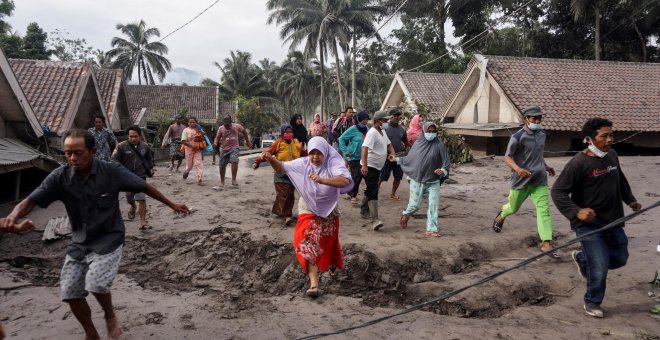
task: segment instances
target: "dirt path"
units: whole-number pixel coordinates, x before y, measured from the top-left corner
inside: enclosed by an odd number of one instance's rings
[[[291,243],[293,228],[283,227],[270,213],[274,192],[270,168],[253,171],[243,166],[239,171],[239,187],[211,190],[219,175],[207,158],[204,188],[182,180],[179,173],[169,176],[163,164],[152,182],[168,196],[173,196],[197,210],[193,215],[181,219],[161,204],[148,199],[149,220],[154,229],[140,233],[137,222],[127,222],[128,235],[119,276],[113,288],[113,296],[127,339],[162,338],[288,339],[349,326],[392,313],[461,287],[537,253],[537,237],[533,205],[527,201],[518,214],[507,219],[503,233],[497,234],[490,229],[490,223],[508,194],[508,172],[500,158],[459,166],[452,171],[452,181],[441,188],[440,227],[443,237],[434,240],[423,237],[425,205],[406,231],[398,228],[398,218],[406,203],[408,187],[404,180],[399,191],[402,201],[388,200],[390,184],[382,184],[380,205],[385,227],[376,233],[361,227],[358,210],[343,199],[340,236],[346,269],[336,278],[322,277],[323,296],[314,302],[303,297],[306,280],[293,256]],[[453,339],[496,338],[508,339],[545,338],[581,339],[602,337],[660,339],[660,321],[647,313],[656,302],[649,297],[654,270],[660,269],[660,255],[654,250],[660,239],[660,209],[656,209],[628,223],[630,258],[627,267],[611,272],[605,302],[606,319],[595,319],[584,315],[581,304],[584,286],[570,258],[570,249],[562,252],[562,260],[545,258],[436,305],[334,338],[444,338]],[[67,306],[59,302],[58,278],[66,241],[42,244],[39,232],[26,235],[2,235],[0,239],[0,287],[26,286],[0,291],[0,316],[10,339],[41,339],[82,337],[82,333]],[[660,199],[660,178],[657,174],[660,157],[622,157],[622,166],[639,201],[645,206]],[[574,237],[565,219],[552,207],[555,234],[559,243]],[[61,203],[35,212],[31,216],[42,228],[49,218],[63,215]],[[97,303],[90,300],[97,326],[103,330],[102,315]],[[568,157],[548,159],[551,165],[560,170]]]

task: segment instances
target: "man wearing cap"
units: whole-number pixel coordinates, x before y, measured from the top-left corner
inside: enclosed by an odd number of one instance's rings
[[[168,129],[162,141],[161,148],[166,148],[169,144],[169,152],[171,159],[171,164],[170,171],[174,170],[174,163],[176,159],[178,161],[176,169],[177,173],[185,156],[181,151],[181,138],[183,131],[186,127],[182,123],[183,116],[177,113],[175,116],[175,123],[171,124]]]
[[[378,196],[379,192],[378,183],[380,176],[380,171],[387,160],[394,161],[396,160],[395,152],[387,135],[382,129],[382,125],[389,120],[389,114],[384,111],[377,111],[374,115],[373,122],[373,126],[367,133],[362,145],[360,165],[361,163],[361,173],[366,183],[366,187],[361,206],[361,217],[365,219],[371,219],[371,226],[374,231],[379,230],[383,225],[378,216]]]
[[[239,147],[239,132],[243,135],[248,149],[252,148],[247,130],[242,125],[232,122],[231,116],[227,115],[223,119],[223,125],[218,128],[218,131],[214,141],[214,145],[217,149],[220,144],[219,159],[220,185],[212,188],[216,190],[225,185],[225,180],[226,166],[231,162],[232,184],[234,186],[239,186],[236,180],[238,168],[238,163],[240,154]]]
[[[396,109],[389,111],[390,117],[389,124],[385,125],[384,129],[390,141],[397,156],[404,156],[406,148],[410,148],[412,146],[408,141],[406,131],[400,124],[401,111]],[[396,196],[396,192],[403,177],[403,172],[400,165],[395,161],[391,161],[387,160],[382,168],[378,185],[389,180],[390,174],[393,174],[394,179],[393,180],[392,189],[390,197],[391,200],[399,200],[400,198]]]
[[[505,164],[512,169],[511,176],[511,188],[507,203],[503,206],[493,222],[492,228],[497,233],[501,232],[505,218],[516,213],[527,197],[531,197],[536,208],[537,228],[541,240],[540,251],[546,251],[552,249],[552,221],[549,210],[549,196],[548,181],[546,171],[551,176],[555,176],[555,170],[546,164],[543,157],[546,135],[541,125],[543,114],[540,106],[530,106],[523,110],[525,126],[511,136],[504,158]],[[559,254],[555,253],[551,256],[559,259]]]

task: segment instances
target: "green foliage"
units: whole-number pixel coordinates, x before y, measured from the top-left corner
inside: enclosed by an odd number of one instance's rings
[[[11,30],[11,27],[3,18],[11,16],[15,7],[13,0],[0,0],[0,37],[4,36],[8,32]]]
[[[70,37],[70,33],[66,30],[57,29],[48,35],[48,44],[52,50],[52,54],[62,61],[85,61],[93,58],[93,48],[87,44],[85,39]]]
[[[258,68],[255,64],[251,63],[251,55],[249,52],[235,51],[230,51],[230,57],[224,60],[224,67],[215,61],[214,65],[220,69],[222,75],[219,87],[219,91],[224,100],[232,100],[240,96],[247,97],[269,97],[271,93],[268,82],[264,78],[262,70]]]
[[[170,61],[164,57],[168,52],[167,46],[159,41],[150,41],[151,39],[160,37],[160,31],[156,28],[147,28],[146,24],[142,19],[141,21],[125,24],[117,24],[115,28],[128,38],[114,37],[111,42],[113,49],[107,52],[107,57],[114,60],[113,67],[122,68],[125,72],[127,79],[132,79],[134,71],[137,67],[138,83],[141,84],[143,79],[146,84],[155,85],[153,73],[156,73],[157,78],[162,82],[168,72],[172,67]]]
[[[238,122],[250,131],[254,131],[254,129],[258,129],[260,131],[267,131],[273,129],[278,123],[276,118],[273,114],[264,113],[260,107],[258,98],[254,97],[248,98],[239,95],[235,99],[238,103],[238,109],[236,113],[236,117]]]
[[[41,29],[37,23],[33,22],[28,25],[26,33],[23,39],[23,58],[32,59],[47,60],[51,53],[46,47],[46,44],[48,35]]]
[[[200,86],[212,86],[216,87],[220,85],[219,83],[209,78],[205,78],[200,81]]]
[[[17,35],[12,34],[8,35],[0,35],[0,47],[8,58],[23,58],[23,41],[21,37]]]

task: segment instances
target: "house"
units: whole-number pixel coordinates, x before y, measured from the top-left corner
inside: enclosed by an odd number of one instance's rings
[[[128,102],[127,87],[124,77],[124,71],[121,69],[100,69],[96,68],[94,71],[107,116],[111,130],[121,130],[133,125],[133,122]]]
[[[380,109],[386,111],[403,106],[414,112],[418,111],[424,111],[428,114],[437,116],[445,106],[446,102],[450,99],[460,83],[463,75],[457,74],[427,73],[406,72],[402,72],[396,74],[384,101]],[[419,105],[423,105],[425,110],[418,107]]]
[[[584,148],[580,136],[581,127],[587,118],[598,116],[612,120],[618,138],[621,142],[613,147],[618,150],[628,150],[638,154],[660,145],[660,64],[509,57],[475,55],[465,71],[458,88],[447,102],[441,114],[434,117],[443,120],[443,126],[451,133],[463,135],[475,155],[494,154],[503,155],[509,139],[523,124],[522,110],[529,105],[539,105],[545,114],[543,125],[548,134],[546,150],[549,154],[566,154]]]
[[[131,114],[136,124],[156,129],[158,126],[169,125],[173,119],[175,114],[183,110],[187,110],[187,116],[197,118],[199,122],[205,125],[216,125],[219,118],[226,113],[233,114],[232,106],[227,103],[221,103],[219,99],[219,91],[217,87],[203,86],[146,85],[128,85],[127,90]]]
[[[94,126],[94,117],[98,114],[102,114],[109,122],[97,83],[93,69],[90,63],[53,61],[47,60],[36,60],[10,59],[9,62],[41,126],[55,137],[49,138],[49,147],[61,150],[62,144],[60,139],[64,132],[73,128],[87,129]]]
[[[41,126],[4,53],[0,49],[0,184],[0,207],[4,204],[17,201],[36,188],[48,173],[60,165],[56,160],[37,150],[34,146],[45,145],[44,134]]]

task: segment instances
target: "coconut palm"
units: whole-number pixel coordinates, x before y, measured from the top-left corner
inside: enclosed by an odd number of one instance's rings
[[[221,82],[219,88],[220,93],[225,99],[232,100],[240,95],[247,98],[256,97],[267,97],[271,94],[269,91],[269,85],[264,78],[262,72],[255,64],[251,63],[251,55],[249,52],[237,51],[230,51],[230,57],[224,60],[224,67],[215,61],[214,63],[221,71]]]
[[[289,113],[298,112],[307,114],[311,112],[318,103],[311,99],[319,86],[319,78],[317,73],[309,60],[305,57],[303,52],[297,51],[290,51],[287,58],[277,70],[278,78],[276,85],[276,91],[281,99],[284,107]]]
[[[376,1],[368,0],[268,0],[267,9],[271,11],[269,16],[268,23],[275,23],[282,26],[280,34],[285,43],[289,43],[292,49],[304,43],[304,54],[308,58],[318,50],[319,63],[325,66],[325,58],[329,50],[335,56],[335,63],[338,67],[342,67],[339,58],[339,50],[348,51],[348,44],[354,31],[366,24],[373,25],[375,14],[385,10],[370,5]],[[325,113],[325,68],[321,66],[320,97],[322,117]],[[337,67],[337,85],[341,84],[340,73]],[[337,89],[340,94],[341,89]],[[344,100],[340,96],[340,101]]]
[[[571,11],[574,17],[575,22],[576,21],[586,16],[590,8],[592,9],[594,14],[595,26],[594,30],[595,34],[594,49],[595,60],[598,61],[601,59],[601,29],[600,31],[601,23],[601,12],[603,8],[604,2],[603,0],[571,0]]]
[[[106,55],[111,59],[116,58],[114,62],[114,67],[120,68],[124,69],[127,79],[132,79],[133,72],[137,65],[138,81],[140,85],[143,78],[146,84],[155,85],[153,75],[154,71],[161,83],[166,75],[167,71],[171,71],[171,64],[169,60],[163,56],[168,53],[168,47],[159,41],[149,41],[155,37],[160,37],[160,31],[156,28],[147,28],[146,23],[142,20],[127,24],[117,24],[116,28],[128,38],[114,37],[111,42],[112,49]]]

